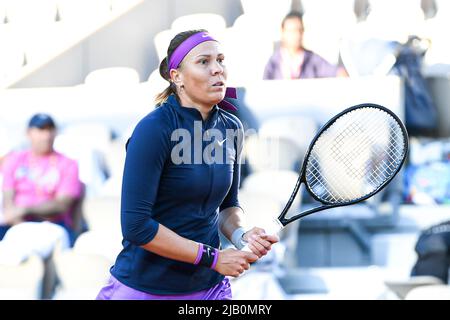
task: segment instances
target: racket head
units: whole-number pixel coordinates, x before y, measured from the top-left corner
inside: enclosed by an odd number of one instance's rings
[[[301,169],[300,180],[314,199],[328,206],[339,206],[348,205],[366,200],[384,188],[396,175],[400,170],[406,158],[409,146],[406,128],[398,116],[390,110],[380,105],[369,103],[364,103],[346,109],[329,120],[319,131],[313,139],[306,153]]]

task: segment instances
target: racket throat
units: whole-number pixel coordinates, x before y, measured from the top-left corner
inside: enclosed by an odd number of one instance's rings
[[[277,218],[273,218],[268,225],[264,228],[267,234],[277,234],[279,231],[283,229],[285,225]]]

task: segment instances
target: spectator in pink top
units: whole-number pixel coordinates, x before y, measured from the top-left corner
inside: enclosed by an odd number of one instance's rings
[[[8,228],[15,224],[25,221],[49,221],[62,226],[68,231],[72,244],[80,230],[78,224],[79,217],[75,214],[80,206],[83,192],[83,188],[78,176],[78,166],[76,162],[57,152],[53,148],[54,140],[56,136],[56,126],[54,121],[48,114],[36,114],[29,120],[27,135],[31,144],[30,149],[11,153],[4,159],[2,168],[3,178],[3,225],[0,230],[0,240]]]

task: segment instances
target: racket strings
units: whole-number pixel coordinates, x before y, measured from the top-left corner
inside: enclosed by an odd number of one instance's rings
[[[398,165],[402,158],[402,153],[398,154],[398,151],[402,151],[398,148],[398,144],[395,145],[391,142],[395,140],[398,142],[397,139],[392,140],[390,139],[388,146],[384,148],[378,145],[372,147],[375,155],[379,155],[379,158],[382,159],[380,164],[374,168],[374,173],[371,172],[371,176],[374,176],[374,174],[379,173],[383,176],[375,176],[375,180],[379,181],[383,181],[387,179],[392,173],[394,173]],[[374,163],[369,162],[364,169],[363,168],[360,172],[361,175],[357,178],[363,178],[362,174],[370,171],[371,167]],[[391,131],[394,135],[398,136],[396,130]],[[358,148],[361,149],[367,147],[368,145]],[[386,173],[390,168],[391,170],[386,176]],[[380,167],[386,170],[381,171]],[[391,127],[392,130],[396,128]],[[389,159],[391,161],[385,161]],[[392,126],[392,123],[389,124]]]
[[[338,199],[344,197],[337,191],[333,193],[328,192],[328,187],[330,183],[320,172],[319,167],[313,165],[313,168],[307,170],[307,179],[312,181],[311,190],[317,195],[322,194],[321,198],[328,202],[339,202]],[[336,194],[337,198],[333,195]]]
[[[336,150],[339,156],[336,156],[337,160],[342,161],[338,159],[343,156],[344,162],[349,165],[350,170],[350,166],[351,160],[357,158],[362,153],[367,150],[369,146],[374,149],[375,146],[379,150],[372,150],[376,153],[375,154],[385,151],[385,148],[378,145],[373,141],[374,135],[364,134],[363,137],[364,137],[363,141],[360,141],[356,148],[353,148],[351,152],[347,154],[341,154],[340,149]],[[351,130],[351,134],[348,134],[347,137],[348,138],[351,138],[357,134],[363,133],[362,127],[360,123],[353,123],[349,126],[352,127],[358,126],[359,130]],[[369,131],[370,133],[374,133],[379,124],[379,121],[371,121],[372,126],[367,126],[365,131]],[[368,121],[365,119],[356,119],[359,121]],[[347,138],[347,144],[348,140]]]
[[[372,180],[378,180],[384,181],[388,176],[383,172],[379,170],[375,170],[371,175]],[[361,152],[352,152],[348,154],[347,158],[344,162],[344,163],[348,168],[350,161],[350,159],[354,157],[356,155],[360,154]],[[359,143],[359,147],[358,150],[360,150],[364,148],[367,148],[367,143],[368,139],[365,139],[365,141]],[[346,131],[352,133],[352,136],[353,135],[359,131],[361,130],[354,130],[350,127],[351,129]],[[353,173],[353,178],[355,178],[355,170],[353,170],[354,171],[349,173],[351,177]],[[355,196],[353,195],[355,194],[350,192],[350,196]],[[376,181],[371,184],[377,185]],[[348,190],[346,188],[346,193],[349,194]],[[378,122],[372,122],[372,124],[376,124]],[[381,176],[377,174],[380,172]],[[361,178],[361,174],[360,173],[359,178]],[[347,169],[347,174],[349,174],[348,171]],[[364,169],[367,170],[367,168]],[[377,169],[379,168],[374,168]],[[363,172],[365,171],[360,171]]]
[[[319,196],[322,199],[328,202],[338,203],[343,201],[341,199],[353,198],[357,197],[356,196],[351,189],[345,187],[345,185],[341,185],[339,189],[334,189],[330,192],[330,186],[338,182],[332,176],[328,179],[323,176],[319,167],[315,167],[313,171],[308,172],[308,174],[312,174],[313,178],[311,179],[316,182],[311,188],[315,194]],[[343,193],[339,192],[343,190]]]
[[[350,166],[350,161],[363,152],[360,150],[368,149],[370,143],[373,143],[373,139],[368,139],[366,135],[364,140],[358,144],[358,148],[351,152],[346,156],[344,161],[343,161],[346,166],[347,175],[355,179],[362,179],[366,172],[371,172],[370,177],[376,182],[371,184],[377,185],[376,181],[383,181],[389,176],[385,174],[386,172],[381,171],[376,167],[374,172],[368,171],[372,163],[370,161],[364,169],[358,168],[353,167],[355,166]],[[354,136],[355,131],[350,129]],[[378,146],[378,154],[380,154],[380,149]],[[372,122],[372,124],[376,124],[378,122]],[[377,155],[377,152],[373,153]],[[371,127],[375,127],[374,125]],[[381,175],[377,174],[380,173]]]
[[[307,181],[310,188],[319,198],[331,203],[341,203],[358,199],[372,192],[378,188],[397,171],[402,162],[405,152],[405,138],[401,127],[391,115],[379,109],[367,107],[355,110],[337,119],[317,140],[310,154],[306,169]]]
[[[351,185],[341,183],[336,175],[329,175],[327,180],[321,172],[321,167],[316,165],[321,161],[314,161],[315,165],[313,167],[313,174],[314,178],[321,177],[320,186],[321,191],[325,193],[321,196],[328,202],[342,202],[348,199],[355,199],[359,197],[359,193],[355,193],[352,189]],[[344,127],[347,128],[334,139],[329,138],[328,142],[319,150],[315,149],[315,151],[319,151],[327,150],[330,149],[330,144],[337,142],[340,144],[341,148],[347,146],[349,138],[350,138],[356,134],[360,134],[363,132],[361,124],[355,124],[355,120],[362,122],[364,119],[357,115],[353,114],[354,119],[346,119],[349,115],[346,115],[340,119],[340,127]],[[356,171],[349,171],[351,168],[350,162],[353,157],[362,152],[353,152],[350,156],[344,157],[343,154],[337,155],[330,154],[334,161],[338,160],[345,165],[347,175],[354,179],[358,177],[355,173]],[[337,184],[340,188],[333,188],[333,192],[330,192],[330,186],[336,186]],[[322,158],[329,158],[329,153],[324,153]],[[320,158],[320,154],[316,153],[316,156]],[[325,159],[326,161],[330,161],[330,159]],[[333,137],[333,133],[329,136]],[[362,151],[362,148],[357,149]],[[337,128],[335,125],[333,129]],[[317,183],[313,186],[316,187]],[[317,144],[318,147],[321,144]]]

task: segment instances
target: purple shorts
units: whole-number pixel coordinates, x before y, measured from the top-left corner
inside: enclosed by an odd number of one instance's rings
[[[228,278],[224,278],[224,280],[212,288],[188,294],[166,295],[157,295],[144,292],[126,286],[111,275],[108,282],[101,290],[97,296],[96,300],[231,300],[232,296],[231,287]]]

